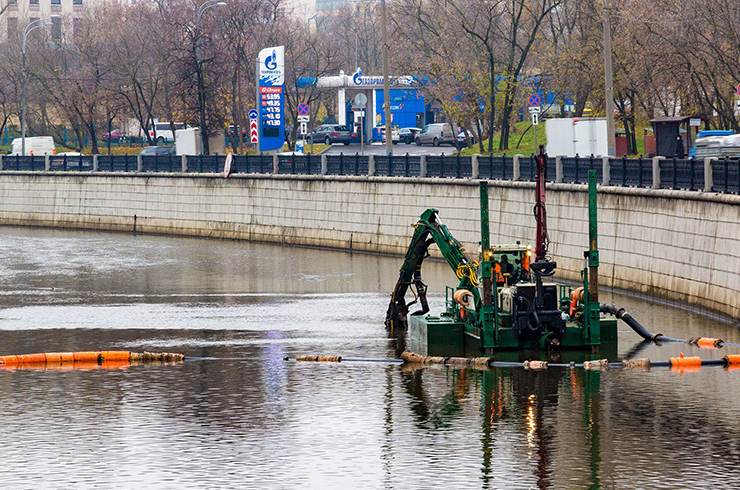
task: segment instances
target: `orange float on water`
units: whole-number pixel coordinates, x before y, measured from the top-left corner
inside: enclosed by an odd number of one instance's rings
[[[723,342],[721,339],[713,338],[705,338],[703,337],[696,340],[696,345],[702,348],[713,349],[719,348]]]
[[[689,372],[693,372],[700,371],[702,362],[700,357],[684,357],[683,353],[680,353],[680,357],[676,358],[676,357],[669,358],[671,365],[671,370],[677,370],[683,373],[684,371]]]
[[[16,368],[23,369],[95,369],[99,368],[108,369],[115,369],[131,365],[132,360],[138,363],[169,362],[184,362],[184,355],[169,353],[134,353],[127,351],[83,351],[81,352],[56,352],[0,356],[0,369],[5,368],[12,369]]]

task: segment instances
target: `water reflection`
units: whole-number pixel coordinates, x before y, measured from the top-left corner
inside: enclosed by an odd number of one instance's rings
[[[334,354],[359,358],[394,358],[404,342],[388,338],[383,324],[389,293],[398,275],[399,259],[231,242],[36,230],[0,229],[0,245],[6,253],[0,263],[0,354],[104,349],[174,351],[199,359],[172,366],[132,366],[126,369],[77,371],[34,370],[0,371],[0,419],[4,432],[2,483],[19,487],[132,488],[155,485],[161,488],[428,488],[600,489],[733,488],[740,479],[740,375],[715,368],[682,375],[665,370],[592,372],[558,368],[540,372],[506,369],[478,371],[437,366],[420,369],[377,363],[310,364],[282,361],[300,354]],[[681,310],[602,292],[604,300],[623,306],[651,330],[685,338],[709,334],[740,343],[738,330]],[[718,359],[728,350],[708,351],[684,344],[642,345],[628,328],[620,327],[619,354],[664,359],[680,353]],[[443,308],[443,286],[455,280],[446,264],[426,263],[433,312]]]

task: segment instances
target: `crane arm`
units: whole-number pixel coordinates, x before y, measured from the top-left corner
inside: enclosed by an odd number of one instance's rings
[[[418,301],[421,306],[421,310],[412,314],[426,314],[429,310],[426,295],[426,285],[422,282],[421,272],[422,262],[428,255],[428,247],[435,242],[445,259],[461,281],[459,287],[470,290],[474,297],[476,308],[480,307],[480,299],[477,287],[477,280],[476,273],[477,263],[471,262],[466,258],[463,247],[451,234],[445,225],[439,221],[437,209],[427,209],[421,216],[418,222],[413,225],[415,230],[400,271],[399,278],[392,293],[385,323],[388,328],[398,328],[405,329],[407,325],[408,308]],[[417,299],[406,304],[405,296],[410,286],[415,287]]]

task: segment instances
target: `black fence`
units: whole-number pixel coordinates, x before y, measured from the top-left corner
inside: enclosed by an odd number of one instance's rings
[[[583,184],[588,182],[588,174],[590,170],[595,170],[597,175],[597,181],[603,184],[603,162],[602,158],[591,155],[587,157],[582,157],[578,155],[574,157],[562,157],[562,181],[568,183],[576,183]],[[548,167],[548,180],[551,180],[550,171]]]
[[[660,188],[666,189],[689,190],[700,191],[704,189],[704,161],[693,159],[681,159],[673,158],[660,161]]]
[[[41,156],[22,156],[16,155],[14,156],[3,156],[3,169],[7,170],[26,171],[45,171],[45,157]]]
[[[629,159],[624,157],[620,159],[612,159],[610,163],[610,185],[615,185],[627,187],[652,187],[652,159],[647,158]]]
[[[365,176],[370,174],[370,156],[355,154],[326,155],[323,169],[321,156],[284,154],[278,156],[278,173],[298,175],[338,175]],[[703,191],[706,187],[705,160],[671,158],[659,160],[660,188],[695,191]],[[640,157],[636,159],[620,158],[609,161],[609,185],[648,188],[653,186],[653,159]],[[425,177],[444,178],[471,178],[473,174],[473,157],[458,155],[427,155]],[[374,176],[418,177],[422,175],[422,156],[406,155],[374,155]],[[724,158],[711,161],[712,192],[740,194],[740,159]],[[603,181],[603,161],[601,157],[561,157],[563,183],[587,183],[589,170],[596,170],[599,183]],[[506,156],[478,155],[478,179],[514,180],[514,157]],[[273,155],[233,156],[231,170],[235,174],[271,174],[275,171]],[[174,155],[140,156],[142,172],[173,173],[183,172],[183,157]],[[55,155],[49,157],[49,170],[62,172],[93,171],[93,156],[73,155]],[[197,155],[185,157],[185,171],[191,173],[223,173],[225,157],[221,155]],[[136,155],[109,156],[98,155],[98,172],[136,172],[140,166]],[[43,156],[8,156],[2,156],[2,169],[13,171],[45,171],[47,159]],[[534,181],[536,170],[535,157],[531,156],[519,157],[519,181]],[[548,158],[547,181],[556,182],[556,158]]]
[[[430,155],[426,157],[426,177],[454,178],[469,178],[473,176],[472,165],[472,157],[468,156],[454,155],[445,155],[443,154],[438,156]]]
[[[98,158],[98,171],[119,172],[133,172],[137,171],[137,157],[133,155],[109,155],[111,156],[100,155]]]
[[[421,156],[412,156],[407,154],[405,155],[393,155],[391,158],[386,155],[378,156],[374,156],[375,168],[375,175],[384,176],[394,176],[417,177],[421,175]]]
[[[733,159],[725,158],[712,163],[712,177],[713,183],[712,190],[717,192],[740,194],[740,159]]]
[[[534,155],[524,157],[520,157],[519,161],[520,163],[520,180],[525,181],[535,181],[536,177],[536,159]],[[552,182],[556,182],[556,160],[553,158],[549,158],[547,162],[546,177],[546,181]]]
[[[355,176],[368,175],[369,169],[369,157],[357,154],[351,155],[345,155],[341,153],[338,155],[327,155],[327,174],[332,175],[353,175]],[[319,157],[313,157],[314,160],[318,162],[318,168],[321,168]],[[310,155],[307,155],[303,158],[310,158]]]
[[[490,155],[482,155],[478,157],[479,167],[479,177],[494,180],[511,180],[513,176],[513,157],[503,156],[498,157]]]

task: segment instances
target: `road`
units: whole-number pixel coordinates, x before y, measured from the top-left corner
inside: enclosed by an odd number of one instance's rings
[[[430,145],[418,146],[411,144],[400,143],[393,146],[393,155],[404,155],[408,153],[411,155],[439,155],[443,154],[448,155],[456,153],[455,147],[447,145],[436,147]],[[350,154],[360,153],[361,149],[361,144],[352,144],[348,146],[341,144],[335,144],[325,152],[329,155],[337,155],[341,153]],[[364,155],[386,155],[386,146],[383,144],[372,144],[364,146]]]

